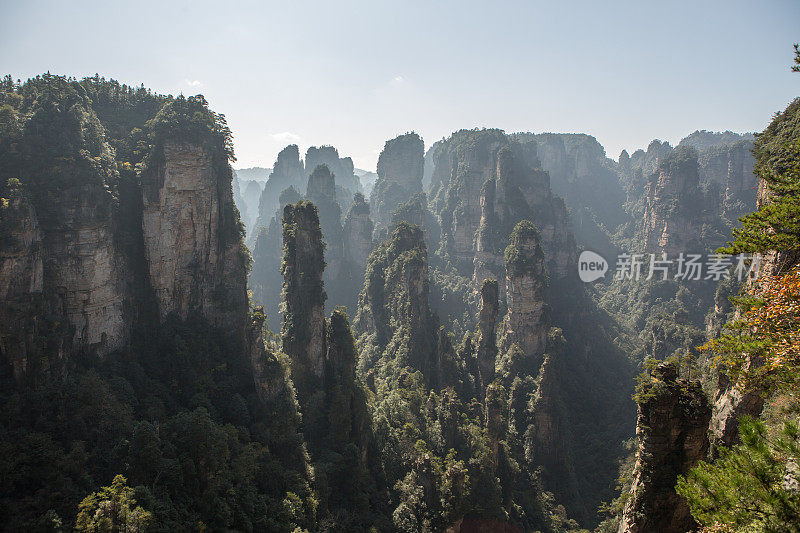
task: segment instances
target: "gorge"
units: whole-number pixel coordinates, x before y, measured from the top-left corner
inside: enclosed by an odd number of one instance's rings
[[[727,296],[759,289],[755,275],[788,273],[798,262],[797,249],[773,250],[747,280],[648,276],[626,280],[613,275],[618,254],[640,254],[644,258],[710,253],[726,245],[741,216],[781,201],[782,188],[762,178],[761,170],[791,171],[799,158],[785,146],[797,140],[798,99],[761,135],[695,131],[674,147],[661,140],[612,160],[592,135],[461,129],[429,146],[412,131],[386,141],[378,158],[375,186],[366,192],[350,158],[331,145],[309,147],[302,159],[297,143],[280,150],[264,184],[243,192],[233,171],[233,139],[224,116],[212,110],[202,96],[167,96],[95,76],[81,80],[46,74],[19,84],[6,77],[0,86],[0,520],[8,530],[58,531],[111,512],[101,503],[122,474],[124,499],[139,531],[563,531],[682,532],[698,527],[699,516],[675,487],[693,468],[739,442],[738,422],[776,408],[775,397],[754,396],[695,347],[722,334],[726,320],[740,316]],[[605,277],[590,285],[578,279],[578,255],[586,249],[599,253],[612,265]]]

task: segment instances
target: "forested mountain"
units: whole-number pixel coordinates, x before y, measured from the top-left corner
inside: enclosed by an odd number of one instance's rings
[[[584,134],[508,133],[498,129],[460,130],[428,147],[416,132],[385,141],[371,194],[365,198],[351,160],[329,146],[281,150],[264,185],[233,176],[233,141],[224,116],[211,110],[203,97],[165,96],[97,77],[79,80],[46,74],[19,84],[6,77],[0,86],[0,506],[0,522],[9,531],[101,531],[110,523],[129,531],[683,531],[720,522],[698,490],[718,466],[700,461],[729,457],[741,416],[793,405],[789,394],[756,395],[732,369],[760,369],[755,356],[720,373],[713,357],[695,348],[711,338],[727,343],[737,313],[727,296],[760,288],[759,281],[679,276],[677,262],[648,277],[650,261],[710,252],[732,241],[727,253],[765,252],[767,260],[750,274],[782,275],[796,266],[797,101],[758,136],[696,131],[674,147],[661,141],[611,160],[596,138]],[[579,278],[579,258],[586,249],[603,255],[610,271],[592,284]],[[619,254],[640,254],[643,276],[614,276]],[[790,493],[781,512],[796,509]]]
[[[211,111],[202,97],[174,98],[95,77],[80,81],[46,74],[18,86],[7,77],[2,84],[2,135],[0,147],[2,249],[0,253],[2,389],[0,522],[8,531],[69,530],[76,524],[90,532],[103,520],[116,521],[130,509],[130,529],[169,531],[199,529],[282,530],[313,525],[315,502],[309,461],[298,433],[300,421],[292,387],[276,349],[263,343],[263,314],[248,307],[246,277],[250,261],[231,191],[233,149],[224,117]],[[105,508],[99,489],[107,484],[118,506]]]

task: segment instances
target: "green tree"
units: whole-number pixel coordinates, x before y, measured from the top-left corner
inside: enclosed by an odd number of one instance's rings
[[[120,532],[133,533],[145,531],[152,520],[152,514],[136,504],[133,494],[133,489],[127,485],[127,479],[121,475],[116,475],[110,487],[104,487],[88,496],[80,503],[79,512],[76,523],[76,530],[80,532],[93,533]]]
[[[800,456],[800,443],[797,423],[787,421],[777,435],[771,435],[763,421],[746,417],[740,424],[741,444],[729,449],[723,449],[720,457],[715,464],[702,462],[685,477],[679,477],[677,492],[688,500],[694,517],[702,525],[717,531],[790,532],[800,532],[800,468],[797,461]]]

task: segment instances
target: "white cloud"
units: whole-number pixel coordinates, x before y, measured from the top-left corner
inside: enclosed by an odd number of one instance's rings
[[[301,137],[294,133],[286,131],[288,132],[283,132],[272,134],[270,135],[272,139],[282,142],[295,142],[299,141]]]
[[[200,87],[204,84],[201,81],[197,80],[191,80],[187,79],[183,81],[187,86],[195,88]]]
[[[392,81],[395,83],[401,83],[405,81],[405,79],[402,75],[398,75],[394,77]]]

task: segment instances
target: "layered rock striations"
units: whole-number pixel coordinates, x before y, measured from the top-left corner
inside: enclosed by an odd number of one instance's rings
[[[245,295],[242,290],[246,283],[246,266],[241,255],[241,242],[228,237],[238,231],[230,226],[236,222],[221,215],[232,210],[232,200],[229,185],[226,192],[223,184],[230,181],[230,169],[226,164],[227,180],[222,179],[210,153],[201,146],[184,143],[166,142],[157,163],[151,165],[142,177],[143,208],[142,227],[146,258],[149,269],[150,283],[155,293],[162,320],[172,313],[185,320],[194,312],[199,312],[214,325],[225,326],[242,323],[247,304]]]
[[[2,293],[0,344],[4,357],[19,379],[29,370],[38,375],[63,361],[64,355],[80,351],[103,355],[122,347],[130,338],[127,310],[129,268],[114,236],[119,222],[112,192],[118,181],[113,152],[105,141],[103,129],[86,96],[63,79],[63,91],[41,96],[25,118],[9,123],[2,140],[4,144],[0,165],[7,196],[0,207],[0,286]],[[60,135],[61,141],[57,146],[48,144],[48,135]]]
[[[704,221],[703,214],[705,207],[702,202],[702,193],[699,186],[699,172],[697,160],[697,152],[691,148],[680,148],[671,152],[659,163],[658,171],[649,178],[646,190],[646,200],[642,231],[645,245],[645,252],[663,252],[673,256],[681,252],[690,253],[704,249],[700,240],[700,230]]]
[[[3,158],[2,175],[18,175],[12,182],[16,191],[3,214],[3,241],[0,247],[0,283],[16,317],[11,323],[23,328],[0,333],[3,354],[18,374],[31,367],[31,360],[47,354],[50,360],[79,352],[102,356],[129,345],[133,330],[156,326],[171,316],[184,320],[196,315],[229,331],[240,347],[244,343],[248,309],[246,290],[247,254],[243,252],[242,231],[233,201],[232,178],[223,134],[210,127],[184,124],[183,130],[165,128],[165,116],[179,122],[184,115],[214,117],[201,99],[165,99],[161,112],[148,124],[139,168],[114,158],[133,156],[122,147],[118,157],[105,138],[106,133],[80,83],[50,76],[45,82],[53,85],[48,97],[59,100],[48,105],[44,96],[36,102],[26,122],[22,122],[17,144],[27,156]],[[64,142],[53,144],[48,136],[59,135]],[[3,315],[11,309],[3,304]]]
[[[707,432],[711,414],[711,408],[698,382],[691,382],[678,379],[677,367],[669,363],[663,363],[653,371],[651,379],[639,393],[639,409],[637,423],[639,446],[631,491],[624,510],[619,528],[620,533],[681,533],[694,530],[697,525],[691,515],[686,501],[675,492],[678,475],[684,475],[701,460],[705,458],[710,447]]]
[[[538,371],[546,345],[550,322],[546,299],[547,273],[544,263],[544,255],[539,244],[540,235],[536,227],[528,221],[522,221],[516,225],[510,237],[510,243],[505,252],[506,270],[506,283],[508,310],[505,320],[505,336],[503,349],[507,350],[511,344],[516,344],[522,352],[524,362],[519,371],[535,375]]]

